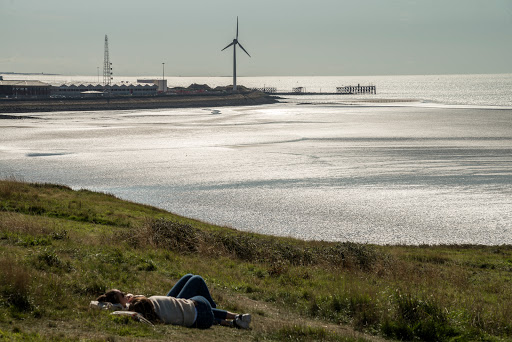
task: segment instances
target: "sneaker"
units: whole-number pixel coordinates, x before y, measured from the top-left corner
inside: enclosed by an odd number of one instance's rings
[[[234,326],[241,329],[249,329],[250,327],[250,323],[251,319],[250,315],[245,315],[245,321],[244,319],[244,315],[237,315],[233,321]]]
[[[242,321],[249,323],[251,323],[251,320],[252,318],[250,314],[242,314],[238,315]]]

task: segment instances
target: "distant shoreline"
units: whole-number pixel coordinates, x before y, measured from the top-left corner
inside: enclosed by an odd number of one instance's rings
[[[98,98],[65,98],[57,99],[53,98],[47,99],[12,99],[0,101],[0,120],[3,113],[22,113],[43,112],[66,111],[86,111],[109,110],[151,109],[168,108],[183,108],[206,107],[235,106],[240,106],[270,104],[278,102],[276,98],[260,92],[251,92],[247,93],[227,94],[175,95],[144,97],[131,97],[127,96],[106,98],[102,97]],[[6,119],[11,117],[7,116],[2,118]]]
[[[40,73],[29,73],[11,72],[0,72],[0,75],[36,75],[53,76],[61,76],[61,74],[45,73],[44,72]]]

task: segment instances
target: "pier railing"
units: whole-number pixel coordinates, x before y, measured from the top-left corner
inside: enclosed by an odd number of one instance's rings
[[[292,88],[292,91],[278,91],[276,87],[270,87],[252,88],[252,90],[260,91],[268,94],[281,95],[339,95],[362,94],[376,94],[376,86],[372,85],[363,86],[359,84],[355,86],[350,85],[346,86],[337,87],[335,92],[324,91],[314,92],[310,91],[306,91],[306,87],[296,87]]]
[[[259,91],[270,94],[273,94],[277,92],[277,88],[273,87],[263,87],[261,88],[252,88],[252,90]]]
[[[356,86],[348,86],[336,87],[336,92],[340,94],[376,94],[376,86],[362,86],[359,84]]]

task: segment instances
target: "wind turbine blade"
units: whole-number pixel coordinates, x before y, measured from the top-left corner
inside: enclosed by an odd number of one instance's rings
[[[236,36],[237,41],[238,39],[238,15],[237,17],[237,23]]]
[[[227,46],[220,51],[223,51],[234,44],[234,42],[231,43]]]
[[[239,41],[238,43],[239,47],[250,57],[252,57],[250,55],[243,47],[240,43]]]

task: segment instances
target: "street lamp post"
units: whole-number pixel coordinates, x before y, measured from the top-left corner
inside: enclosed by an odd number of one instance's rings
[[[162,91],[165,92],[166,92],[165,81],[164,71],[164,67],[165,63],[163,61],[162,66]]]

